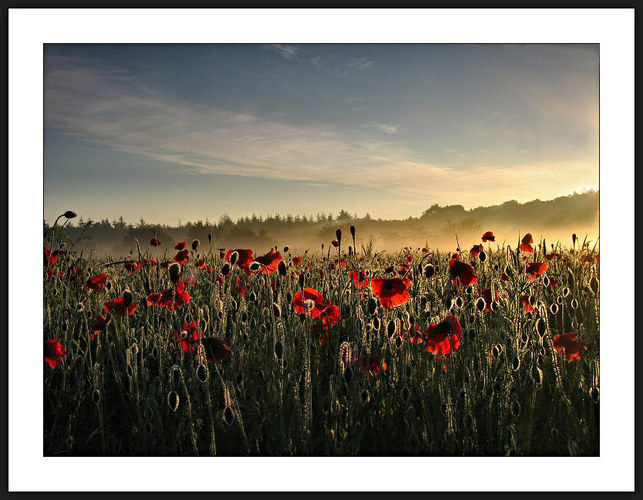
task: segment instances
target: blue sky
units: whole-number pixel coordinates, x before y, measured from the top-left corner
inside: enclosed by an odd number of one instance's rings
[[[598,45],[508,44],[328,44],[66,45],[46,44],[44,80],[44,209],[47,222],[69,208],[92,220],[123,218],[168,224],[208,219],[214,222],[225,213],[235,218],[256,213],[308,214],[347,211],[387,219],[418,216],[432,204],[462,204],[468,209],[515,200],[549,199],[598,185]]]

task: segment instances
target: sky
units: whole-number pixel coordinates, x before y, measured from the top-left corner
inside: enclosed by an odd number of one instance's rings
[[[236,218],[253,215],[337,213],[343,209],[360,217],[399,219],[418,216],[433,204],[461,204],[467,209],[513,201],[548,200],[599,186],[599,48],[593,44],[44,44],[44,219],[50,223],[66,210],[73,210],[85,219],[123,219],[172,225],[204,219],[216,223],[223,214]]]

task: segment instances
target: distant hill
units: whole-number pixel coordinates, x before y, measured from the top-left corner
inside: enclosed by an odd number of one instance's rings
[[[151,224],[141,221],[134,225],[123,220],[92,222],[81,218],[70,221],[76,223],[64,229],[64,237],[70,246],[75,242],[74,249],[99,255],[109,254],[114,257],[128,256],[130,251],[136,254],[136,239],[140,243],[142,251],[152,250],[162,256],[165,251],[168,258],[174,255],[173,246],[177,241],[199,239],[203,248],[208,248],[210,234],[213,248],[250,248],[259,253],[265,253],[273,246],[290,246],[294,252],[319,251],[323,243],[326,249],[335,236],[336,229],[342,229],[345,235],[345,247],[350,244],[349,225],[356,226],[358,251],[362,246],[391,251],[407,246],[414,248],[428,246],[448,250],[455,248],[458,241],[463,249],[479,242],[483,232],[490,230],[496,234],[496,244],[506,243],[515,246],[522,235],[530,231],[536,240],[543,236],[549,244],[559,240],[565,246],[571,245],[571,234],[576,233],[581,239],[597,240],[599,227],[599,191],[587,191],[544,201],[538,200],[522,203],[512,200],[499,205],[466,210],[460,205],[441,206],[433,204],[419,216],[401,220],[389,220],[373,219],[368,216],[358,218],[343,210],[337,215],[318,215],[314,218],[305,216],[279,215],[243,217],[235,221],[224,214],[216,224],[206,221],[189,222],[179,227]],[[154,234],[164,243],[155,249],[148,244]],[[45,235],[49,230],[45,224]]]

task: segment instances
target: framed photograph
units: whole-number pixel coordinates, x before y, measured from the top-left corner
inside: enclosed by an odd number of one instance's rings
[[[633,362],[621,354],[633,347],[633,319],[620,313],[633,299],[615,260],[633,238],[633,176],[633,9],[412,9],[21,10],[9,10],[10,187],[10,247],[9,418],[10,490],[124,490],[185,491],[426,491],[633,490]],[[43,341],[44,359],[21,355],[26,341],[38,346]],[[61,462],[80,473],[48,481]],[[604,324],[618,327],[619,345],[600,334]],[[44,247],[43,267],[21,268],[18,262],[32,262]],[[26,339],[22,330],[25,316],[36,325]],[[176,476],[182,467],[191,470],[188,485]],[[532,474],[544,466],[566,474]]]

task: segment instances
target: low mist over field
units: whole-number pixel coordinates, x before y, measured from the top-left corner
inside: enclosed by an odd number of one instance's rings
[[[201,249],[208,248],[208,234],[212,236],[212,248],[250,248],[257,254],[266,253],[272,246],[289,246],[293,255],[307,251],[313,253],[321,251],[321,245],[327,251],[337,229],[342,229],[346,235],[343,248],[351,244],[348,230],[351,224],[356,227],[356,244],[358,252],[384,250],[393,252],[405,247],[428,247],[448,251],[455,249],[459,241],[463,250],[480,242],[480,236],[486,231],[493,231],[498,245],[502,248],[504,242],[514,248],[525,233],[530,232],[537,243],[543,237],[548,245],[558,243],[571,248],[571,234],[577,234],[582,243],[586,236],[592,247],[598,243],[599,223],[599,194],[596,190],[545,201],[537,200],[522,204],[511,200],[499,205],[466,210],[460,205],[443,206],[433,205],[418,216],[402,220],[377,220],[368,216],[357,217],[343,210],[339,213],[304,215],[253,215],[234,220],[224,215],[215,223],[206,219],[188,222],[178,227],[155,224],[141,220],[137,222],[114,220],[91,221],[84,218],[81,211],[65,228],[68,243],[76,242],[73,250],[101,257],[126,257],[137,252],[137,239],[143,252],[150,251],[153,255],[172,257],[174,245],[177,241],[199,239],[202,243]],[[155,249],[149,245],[155,234],[163,244]]]

